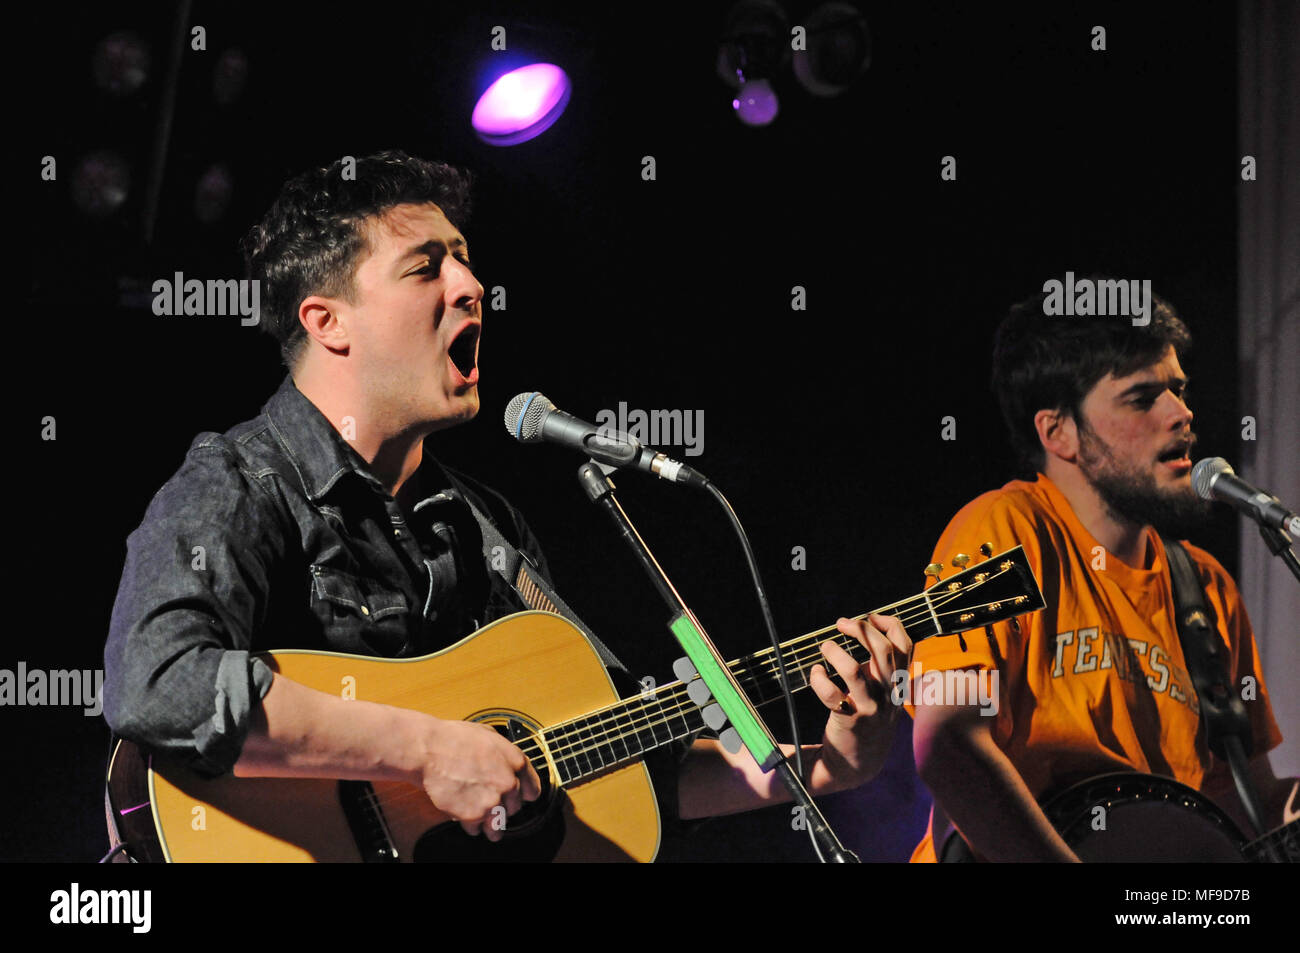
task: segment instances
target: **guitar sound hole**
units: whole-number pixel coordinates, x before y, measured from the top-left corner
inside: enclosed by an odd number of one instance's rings
[[[540,795],[534,802],[525,802],[519,811],[507,820],[506,837],[527,835],[534,827],[543,822],[550,809],[552,794],[552,786],[549,768],[540,756],[532,753],[531,749],[536,747],[536,741],[530,746],[529,739],[534,732],[517,717],[509,717],[504,722],[491,724],[498,732],[512,742],[523,747],[526,755],[530,755],[540,783]]]
[[[493,863],[548,862],[554,858],[564,840],[565,830],[563,812],[555,808],[564,795],[553,786],[549,769],[540,755],[535,736],[539,728],[517,713],[505,712],[485,712],[468,720],[488,725],[522,748],[532,761],[540,782],[540,796],[506,819],[502,839],[494,843],[482,835],[468,835],[458,823],[443,824],[425,833],[414,845],[414,862]]]

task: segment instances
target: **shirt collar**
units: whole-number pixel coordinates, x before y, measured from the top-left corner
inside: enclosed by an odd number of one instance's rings
[[[366,462],[346,441],[324,414],[296,387],[291,375],[287,375],[279,388],[262,409],[274,433],[301,479],[304,490],[309,499],[316,501],[324,497],[349,473],[362,478],[380,494],[388,495],[388,490],[371,471]],[[430,495],[424,502],[437,501],[441,494],[456,500],[460,495],[447,475],[425,446],[418,472],[423,489]]]
[[[354,449],[350,447],[330,421],[296,386],[291,375],[287,375],[279,388],[263,408],[272,430],[302,480],[304,492],[313,502],[324,496],[348,473],[359,475],[382,492],[386,490]]]
[[[1084,525],[1066,496],[1050,478],[1039,472],[1035,481],[1052,507],[1069,528],[1083,557],[1091,562],[1104,548]],[[1123,577],[1126,589],[1137,585],[1143,580],[1161,576],[1164,572],[1164,548],[1161,538],[1152,526],[1148,525],[1142,530],[1149,538],[1151,565],[1135,567],[1108,553],[1107,571],[1114,577]]]

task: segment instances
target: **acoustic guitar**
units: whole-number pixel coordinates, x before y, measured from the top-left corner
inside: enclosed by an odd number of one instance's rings
[[[653,861],[659,849],[660,818],[644,755],[705,729],[704,717],[681,680],[620,699],[599,657],[580,630],[558,615],[530,610],[498,620],[443,651],[419,658],[394,660],[300,650],[275,651],[259,656],[283,676],[318,690],[493,726],[528,755],[542,782],[542,797],[508,819],[500,842],[470,836],[435,807],[421,788],[397,782],[225,777],[207,779],[181,765],[154,758],[130,742],[118,742],[110,762],[107,789],[110,837],[138,861],[306,861],[329,862],[479,861]],[[875,611],[900,617],[912,641],[977,628],[1043,608],[1042,596],[1020,546],[974,565],[917,595]],[[787,641],[780,647],[793,690],[807,688],[812,667],[822,660],[819,643],[832,638],[862,664],[869,656],[861,644],[831,627]],[[770,647],[729,663],[733,675],[757,705],[781,697],[774,651]]]

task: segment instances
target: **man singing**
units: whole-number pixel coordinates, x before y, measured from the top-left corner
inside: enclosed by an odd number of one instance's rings
[[[425,447],[427,436],[472,419],[479,409],[478,351],[483,296],[462,230],[468,207],[467,179],[454,168],[387,151],[355,161],[355,176],[345,177],[342,160],[288,182],[266,217],[244,243],[252,277],[261,281],[262,325],[278,340],[289,375],[258,417],[223,434],[202,433],[131,535],[106,651],[105,715],[114,731],[151,751],[181,759],[206,776],[342,778],[408,782],[472,834],[500,840],[500,827],[486,822],[501,807],[510,816],[539,795],[539,777],[522,751],[488,726],[322,693],[273,672],[254,652],[293,647],[393,658],[417,657],[447,647],[494,619],[525,608],[507,582],[485,564],[476,509],[546,574],[540,550],[520,515],[491,489],[439,465]],[[905,664],[912,646],[897,619],[873,616],[870,624],[841,619],[839,629],[871,650],[871,662],[861,668],[833,642],[822,644],[823,656],[850,688],[845,695],[818,665],[811,685],[830,713],[821,746],[809,747],[813,794],[859,786],[880,768],[891,738],[892,707],[883,701],[894,668]],[[684,819],[743,810],[784,800],[785,791],[744,752],[729,754],[716,741],[699,739],[681,757],[671,811]],[[203,546],[203,571],[192,565],[197,546]]]

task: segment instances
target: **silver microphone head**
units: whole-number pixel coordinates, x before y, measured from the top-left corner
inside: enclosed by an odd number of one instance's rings
[[[539,392],[525,392],[517,395],[509,402],[505,411],[504,420],[505,427],[512,437],[522,442],[535,442],[541,440],[541,421],[546,414],[555,409],[555,405]]]
[[[1213,500],[1212,487],[1217,477],[1224,474],[1235,475],[1233,468],[1222,457],[1202,458],[1193,467],[1191,475],[1192,484],[1199,497],[1208,500]]]

